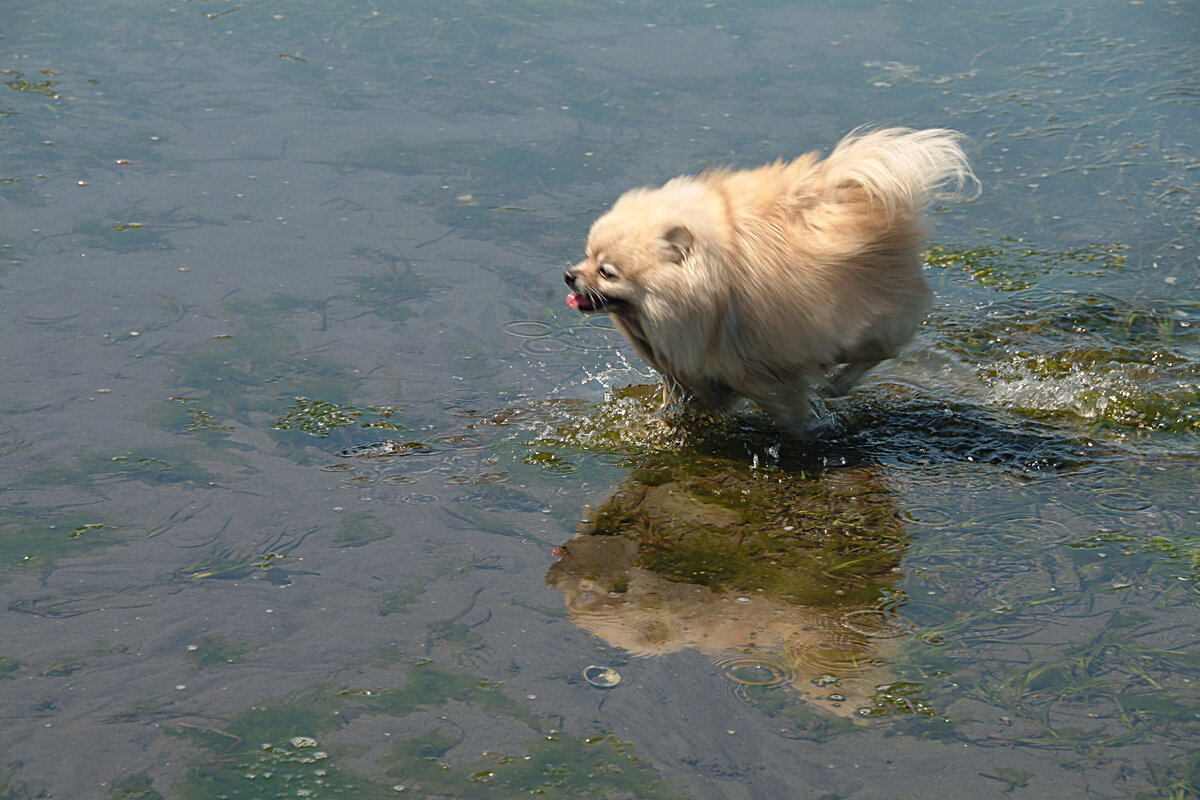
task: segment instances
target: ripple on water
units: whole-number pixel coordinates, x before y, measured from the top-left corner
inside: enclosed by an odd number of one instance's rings
[[[799,673],[816,675],[829,674],[844,677],[869,670],[876,665],[872,651],[868,645],[866,637],[845,631],[840,635],[822,635],[819,642],[793,643],[787,648],[787,654]]]
[[[522,342],[520,348],[522,352],[528,355],[545,355],[564,352],[571,349],[569,343],[549,336],[532,339],[528,339]]]
[[[980,520],[979,525],[992,536],[1013,544],[1055,544],[1068,541],[1076,535],[1072,527],[1063,522],[1020,511],[1013,511],[990,516]]]
[[[478,390],[463,386],[459,386],[440,393],[438,398],[445,409],[465,409],[472,410],[491,407],[495,400],[494,396],[486,394]]]
[[[411,455],[426,455],[435,451],[430,445],[420,442],[404,442],[394,439],[384,439],[351,445],[336,452],[337,456],[350,459],[395,457]]]
[[[896,638],[908,635],[915,629],[915,625],[892,608],[865,609],[846,612],[839,618],[839,622],[844,628],[858,634],[874,639]]]
[[[1106,509],[1123,513],[1140,512],[1148,512],[1154,510],[1155,504],[1147,492],[1131,488],[1117,488],[1113,489],[1103,489],[1096,492],[1096,503]]]
[[[1090,461],[1093,454],[1082,454],[1079,441],[1043,424],[1013,419],[1001,419],[980,405],[963,402],[950,402],[923,389],[888,383],[865,386],[856,396],[850,433],[845,440],[846,445],[862,448],[869,445],[874,458],[916,468],[907,471],[907,480],[921,483],[925,468],[950,462],[994,465],[1026,471],[1036,471],[1075,468]]]
[[[792,667],[780,658],[764,655],[731,654],[716,657],[710,660],[720,671],[720,676],[734,684],[757,687],[776,687],[793,683],[797,677]]]
[[[611,352],[617,348],[620,337],[615,331],[610,328],[584,324],[559,329],[553,332],[549,338],[560,342],[568,349],[590,352]]]
[[[922,448],[915,451],[902,450],[895,454],[895,460],[900,463],[908,466],[927,467],[933,465],[933,459],[928,450]]]
[[[344,479],[338,483],[340,488],[349,489],[359,488],[368,485],[372,484],[376,481],[373,476],[359,474]]]
[[[430,441],[430,446],[441,452],[469,450],[479,450],[489,447],[493,444],[490,440],[480,433],[476,431],[472,432],[438,435]]]
[[[506,333],[519,338],[530,339],[548,336],[555,330],[553,326],[544,322],[532,320],[517,320],[506,323],[503,327]]]
[[[773,654],[730,654],[712,658],[711,662],[719,669],[720,684],[719,689],[722,693],[744,703],[754,706],[756,702],[749,692],[767,691],[796,684],[796,674],[792,667],[781,658]]]
[[[900,512],[900,518],[906,523],[914,525],[933,526],[940,526],[948,523],[954,518],[950,511],[936,506],[923,506],[919,505],[908,507]]]

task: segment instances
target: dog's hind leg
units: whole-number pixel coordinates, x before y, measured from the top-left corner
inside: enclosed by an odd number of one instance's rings
[[[841,365],[830,373],[828,381],[832,388],[834,397],[845,395],[857,384],[866,373],[877,365],[881,361],[864,361]]]
[[[810,379],[806,376],[796,376],[789,383],[778,378],[765,386],[759,385],[754,392],[746,391],[746,395],[763,409],[776,423],[780,427],[799,439],[810,439],[811,435],[808,422],[811,411],[809,399]]]
[[[694,399],[690,391],[670,375],[662,374],[662,409],[666,409],[685,405]]]

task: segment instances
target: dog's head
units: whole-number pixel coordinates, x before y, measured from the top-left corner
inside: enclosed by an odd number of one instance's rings
[[[694,229],[704,220],[697,212],[679,204],[680,187],[672,187],[673,182],[660,189],[637,189],[623,195],[609,211],[595,222],[589,234],[585,259],[567,269],[563,278],[572,291],[567,298],[568,305],[578,311],[636,315],[652,297],[671,294],[680,283],[696,245]]]

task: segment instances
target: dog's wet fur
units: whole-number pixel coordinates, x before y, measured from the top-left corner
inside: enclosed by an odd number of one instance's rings
[[[607,312],[641,357],[663,375],[666,400],[694,400],[711,409],[726,410],[739,396],[755,402],[788,431],[804,434],[810,387],[825,382],[838,394],[847,392],[871,367],[895,355],[911,341],[933,297],[922,275],[923,232],[919,217],[940,188],[958,196],[977,185],[956,131],[892,128],[850,133],[824,161],[815,153],[749,170],[710,169],[696,176],[675,178],[659,188],[638,188],[624,194],[590,229],[585,259],[566,270],[570,307],[589,313]]]

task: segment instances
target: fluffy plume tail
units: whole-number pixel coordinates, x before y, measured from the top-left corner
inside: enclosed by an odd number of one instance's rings
[[[860,184],[892,214],[922,210],[933,198],[960,199],[978,196],[979,185],[960,143],[966,138],[956,131],[945,129],[914,130],[905,128],[891,128],[865,131],[860,128],[846,136],[835,148],[823,165],[827,186],[831,188],[848,183]]]

